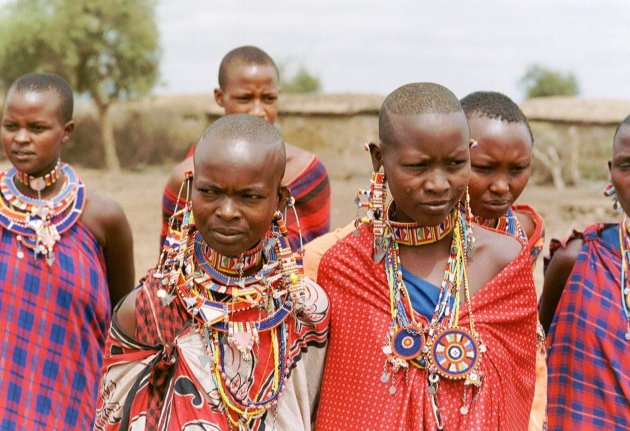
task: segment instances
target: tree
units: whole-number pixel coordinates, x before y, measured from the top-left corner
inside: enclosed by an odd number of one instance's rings
[[[576,77],[571,73],[564,74],[560,72],[535,64],[529,66],[524,76],[519,80],[519,84],[524,88],[526,94],[526,98],[557,96],[574,96],[579,94],[579,86]]]
[[[291,78],[285,79],[281,77],[281,89],[283,93],[290,94],[317,93],[321,91],[322,87],[319,78],[313,75],[302,65],[301,65],[296,73],[291,76]],[[285,75],[283,72],[281,76]],[[283,66],[282,69],[286,69]]]
[[[0,12],[0,83],[5,87],[21,75],[31,72],[46,72],[55,73],[66,78],[77,93],[89,95],[97,109],[105,155],[105,165],[109,170],[120,171],[120,164],[116,153],[110,109],[114,102],[143,95],[151,89],[157,80],[159,60],[158,31],[155,16],[155,0],[12,0]]]

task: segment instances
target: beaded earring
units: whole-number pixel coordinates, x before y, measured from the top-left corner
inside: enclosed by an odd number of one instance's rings
[[[290,208],[295,218],[298,231],[299,239],[299,250],[296,252],[303,254],[303,244],[304,246],[299,217],[297,211],[295,207],[295,199],[291,194],[288,200],[284,212],[284,220],[287,220],[287,212]]]
[[[623,211],[620,206],[619,203],[616,193],[615,187],[613,186],[612,182],[609,182],[606,187],[604,191],[604,195],[611,198],[613,209],[618,213],[622,213]]]
[[[467,225],[466,233],[465,242],[466,253],[468,258],[472,258],[474,254],[474,247],[475,239],[473,230],[472,225],[474,218],[470,205],[470,196],[468,186],[465,193],[466,198],[465,199],[464,207],[462,210],[465,216],[465,221]],[[460,206],[462,205],[460,200]]]
[[[186,250],[190,245],[188,232],[191,226],[194,222],[190,197],[193,175],[192,171],[185,171],[185,177],[180,187],[176,203],[179,202],[183,193],[185,193],[185,199],[186,203],[182,209],[175,207],[174,212],[169,221],[168,233],[158,261],[157,268],[152,277],[161,280],[162,287],[158,290],[157,294],[161,301],[163,306],[168,306],[176,297],[172,289],[178,279],[180,270],[184,268],[185,254]]]
[[[370,190],[359,189],[355,198],[355,203],[357,206],[357,211],[361,208],[366,208],[367,212],[366,216],[361,218],[357,217],[355,220],[356,234],[358,234],[358,229],[361,223],[366,224],[372,224],[374,241],[373,250],[373,258],[377,263],[381,261],[385,255],[386,251],[385,240],[385,221],[386,181],[384,172],[377,171],[373,173],[370,183]],[[366,201],[362,201],[362,197],[366,197]]]

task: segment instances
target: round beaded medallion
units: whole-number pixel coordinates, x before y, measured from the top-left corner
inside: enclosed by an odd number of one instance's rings
[[[415,325],[408,325],[397,330],[393,335],[391,339],[391,347],[394,354],[400,358],[405,359],[412,359],[417,357],[421,354],[421,350],[425,343],[425,337],[422,327]]]
[[[460,327],[455,328],[446,328],[435,335],[433,343],[430,349],[429,360],[433,366],[435,366],[436,372],[444,377],[452,379],[461,379],[466,378],[469,373],[473,371],[478,364],[480,359],[480,352],[479,343],[467,329]]]

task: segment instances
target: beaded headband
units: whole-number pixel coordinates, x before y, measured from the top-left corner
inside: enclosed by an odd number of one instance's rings
[[[53,170],[47,174],[43,176],[39,177],[34,177],[22,171],[16,170],[15,174],[15,178],[21,183],[27,186],[33,190],[39,192],[43,191],[45,188],[50,186],[56,183],[56,182],[61,176],[60,162],[58,161]]]

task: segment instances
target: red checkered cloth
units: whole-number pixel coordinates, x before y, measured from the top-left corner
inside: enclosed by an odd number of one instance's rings
[[[0,430],[86,430],[92,427],[102,356],[111,308],[106,276],[103,249],[90,231],[79,221],[60,237],[54,248],[55,260],[50,267],[42,256],[35,258],[32,251],[21,247],[25,255],[21,260],[16,257],[19,248],[16,235],[1,228],[0,257]]]
[[[298,215],[302,238],[304,244],[328,232],[330,225],[330,186],[327,172],[325,166],[314,154],[309,164],[288,186],[295,200],[295,209]],[[185,196],[181,197],[178,203],[176,194],[166,186],[163,193],[162,214],[162,221],[160,247],[164,244],[168,230],[168,222],[173,213],[176,206],[179,210],[185,206]],[[297,223],[294,212],[289,209],[286,215],[286,225],[289,233],[288,237],[293,250],[298,250],[300,243]]]
[[[351,431],[378,430],[392,431],[415,430],[436,430],[436,424],[428,390],[427,372],[411,366],[408,372],[395,373],[397,392],[390,396],[388,385],[380,381],[386,357],[382,349],[390,323],[389,291],[383,262],[377,265],[372,258],[372,233],[363,225],[359,236],[347,235],[324,255],[319,268],[318,280],[331,299],[331,332],[316,429],[320,431],[337,430]],[[476,328],[487,347],[481,363],[484,379],[483,385],[467,415],[460,414],[464,390],[463,380],[439,379],[438,403],[445,430],[526,430],[534,392],[536,336],[536,298],[531,269],[530,251],[524,247],[520,255],[471,298]],[[466,307],[461,308],[460,325],[466,326],[469,320]]]
[[[620,271],[621,259],[618,234],[618,225],[591,225],[582,234],[584,244],[562,293],[548,337],[548,430],[630,430],[630,341],[625,340],[626,320],[621,304],[620,281]]]

